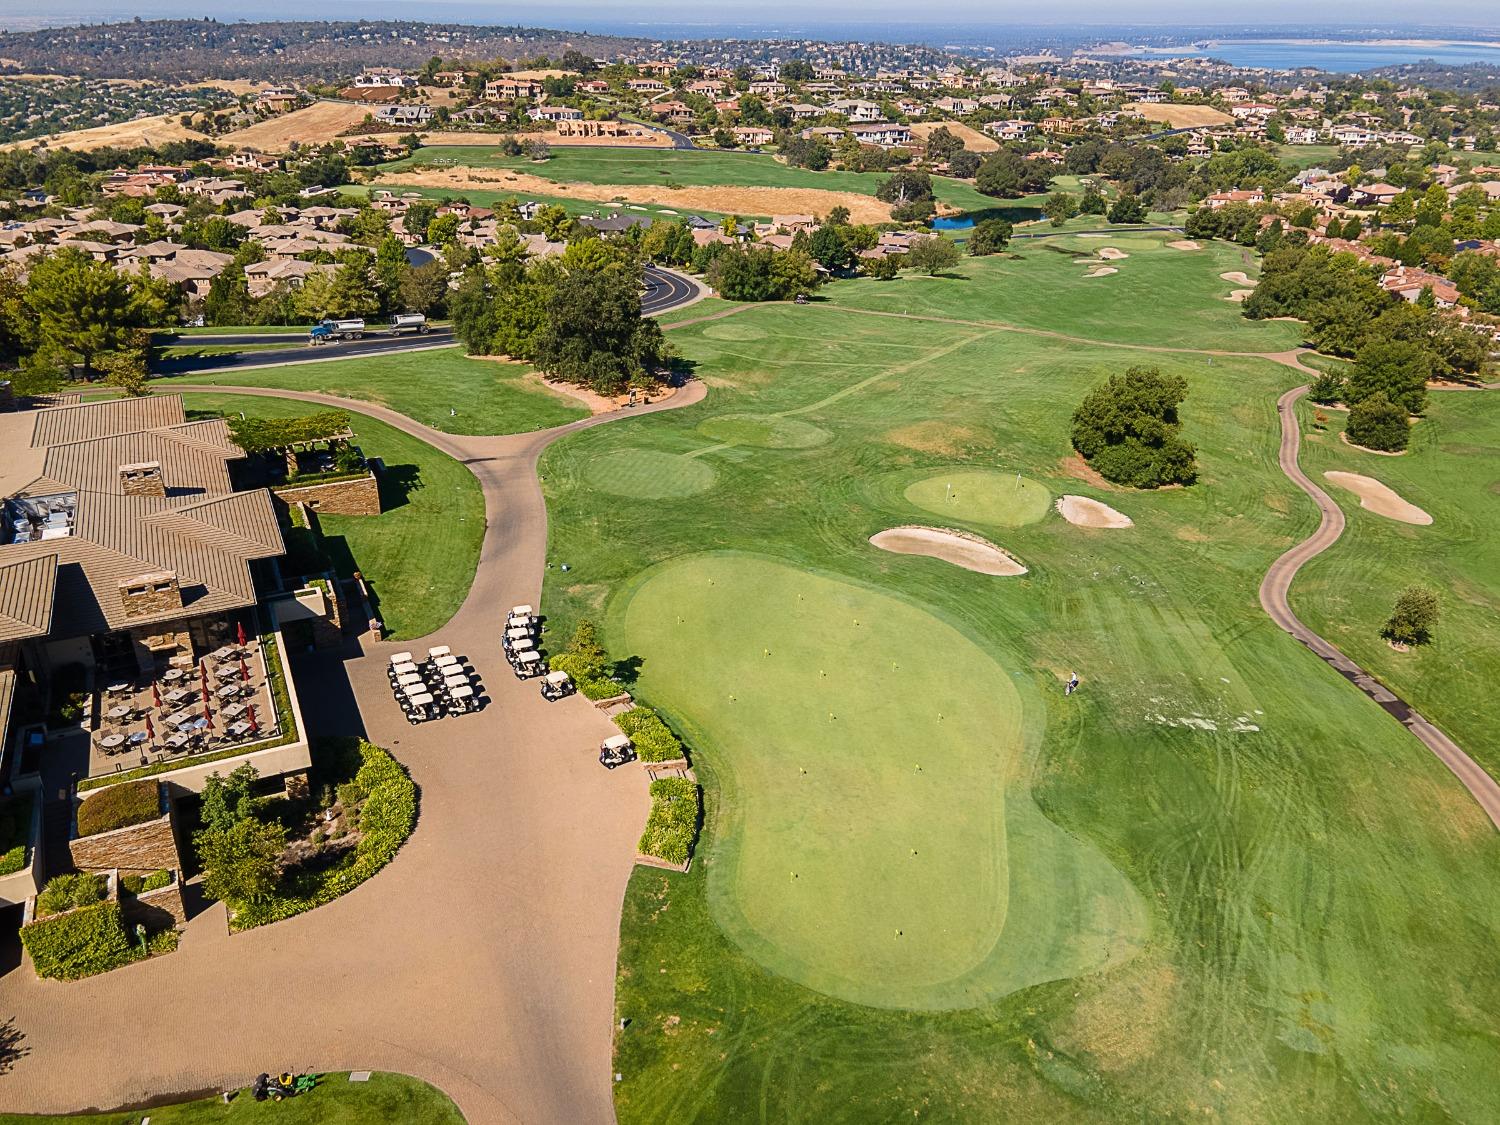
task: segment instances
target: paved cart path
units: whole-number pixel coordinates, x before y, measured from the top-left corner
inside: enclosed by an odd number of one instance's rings
[[[129,1103],[166,1093],[244,1085],[260,1071],[376,1068],[411,1073],[452,1094],[470,1122],[612,1122],[611,1063],[614,981],[620,909],[649,800],[639,765],[608,772],[597,764],[597,744],[616,728],[580,696],[548,705],[535,682],[514,680],[497,643],[503,614],[514,603],[538,603],[546,564],[547,516],[535,466],[546,445],[573,430],[700,402],[706,388],[692,382],[660,403],[600,415],[545,432],[495,438],[442,434],[383,407],[320,394],[263,388],[203,388],[335,404],[377,417],[465,461],[483,488],[488,522],[473,586],[458,614],[431,639],[366,644],[348,660],[307,658],[299,663],[298,686],[310,730],[349,734],[356,704],[371,740],[394,751],[420,786],[421,817],[410,841],[386,870],[342,899],[297,918],[228,938],[220,905],[190,921],[178,953],[75,983],[41,982],[25,966],[0,977],[0,1017],[13,1017],[22,1054],[0,1078],[0,1111],[58,1112]],[[479,713],[411,727],[395,706],[384,673],[390,652],[446,643],[473,663],[492,702]]]
[[[1281,426],[1280,466],[1289,479],[1313,500],[1320,513],[1319,526],[1309,538],[1293,547],[1274,562],[1264,578],[1259,593],[1261,605],[1276,624],[1315,653],[1398,720],[1452,771],[1496,825],[1500,829],[1500,785],[1450,738],[1333,645],[1305,625],[1290,608],[1288,594],[1293,580],[1303,565],[1336,543],[1345,529],[1345,517],[1339,505],[1304,473],[1299,464],[1300,432],[1295,405],[1310,389],[1303,385],[1284,393],[1276,403]]]

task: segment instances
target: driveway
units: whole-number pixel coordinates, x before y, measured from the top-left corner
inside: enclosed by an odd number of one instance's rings
[[[514,680],[497,644],[501,620],[511,604],[539,602],[546,559],[546,512],[536,474],[537,457],[550,442],[573,430],[701,401],[705,388],[693,382],[665,402],[590,418],[551,431],[503,437],[459,437],[430,430],[390,410],[326,395],[259,388],[211,388],[339,405],[371,414],[465,461],[483,486],[488,522],[475,581],[458,615],[431,639],[371,644],[340,658],[301,658],[297,683],[313,733],[349,733],[354,702],[371,741],[388,748],[409,768],[421,792],[416,832],[388,868],[349,895],[298,918],[228,938],[221,905],[189,922],[178,953],[76,983],[40,982],[25,968],[0,977],[0,1012],[14,1017],[21,1055],[0,1079],[0,1109],[52,1113],[119,1105],[169,1093],[242,1086],[262,1070],[386,1069],[417,1075],[451,1094],[471,1122],[612,1122],[611,1065],[614,974],[621,904],[648,804],[645,774],[638,765],[607,772],[596,763],[598,741],[616,729],[581,696],[546,704],[534,682]],[[384,671],[390,652],[438,643],[470,658],[491,701],[482,712],[411,727],[393,703]]]

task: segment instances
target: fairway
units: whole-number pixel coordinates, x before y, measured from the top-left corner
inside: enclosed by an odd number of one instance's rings
[[[642,499],[662,499],[688,496],[711,488],[716,477],[713,468],[704,462],[646,449],[626,449],[606,455],[588,467],[587,478],[594,487],[611,494]]]
[[[698,432],[715,441],[773,449],[797,449],[814,447],[831,440],[833,435],[827,430],[796,418],[744,414],[740,415],[723,415],[709,420],[698,427]]]
[[[1083,973],[1131,955],[1144,937],[1144,909],[1130,885],[1096,850],[1057,829],[1031,802],[1025,770],[1023,696],[1004,667],[950,626],[915,605],[868,588],[755,557],[716,554],[692,557],[658,568],[613,611],[631,651],[644,659],[641,685],[691,732],[693,744],[712,749],[726,787],[726,811],[715,846],[708,890],[716,919],[752,956],[783,976],[845,1000],[882,1007],[947,1008],[972,1006],[1041,981]]]
[[[1051,502],[1050,494],[1045,486],[1036,481],[1017,474],[979,470],[965,470],[921,479],[909,485],[904,492],[905,499],[922,510],[949,518],[972,523],[1009,527],[1033,523],[1045,517]]]

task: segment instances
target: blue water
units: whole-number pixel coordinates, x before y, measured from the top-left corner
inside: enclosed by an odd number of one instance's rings
[[[974,219],[967,217],[956,217],[952,218],[934,218],[930,224],[930,228],[934,230],[965,230],[973,228],[975,224]]]
[[[1492,63],[1500,67],[1500,46],[1456,44],[1413,46],[1348,43],[1316,43],[1279,40],[1224,40],[1205,48],[1144,49],[1131,53],[1135,57],[1211,56],[1237,66],[1282,69],[1310,67],[1332,72],[1346,73],[1429,60],[1448,65]]]

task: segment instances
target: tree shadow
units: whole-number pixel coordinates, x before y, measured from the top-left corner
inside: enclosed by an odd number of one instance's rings
[[[641,656],[631,656],[615,662],[613,666],[608,673],[609,677],[621,683],[628,688],[633,688],[637,682],[644,662]]]
[[[30,1048],[22,1046],[25,1034],[15,1027],[14,1017],[8,1017],[0,1025],[0,1074],[8,1073],[20,1059],[30,1053]]]
[[[408,503],[412,493],[423,488],[420,467],[410,464],[396,465],[386,465],[381,463],[377,475],[382,513],[404,506]]]

